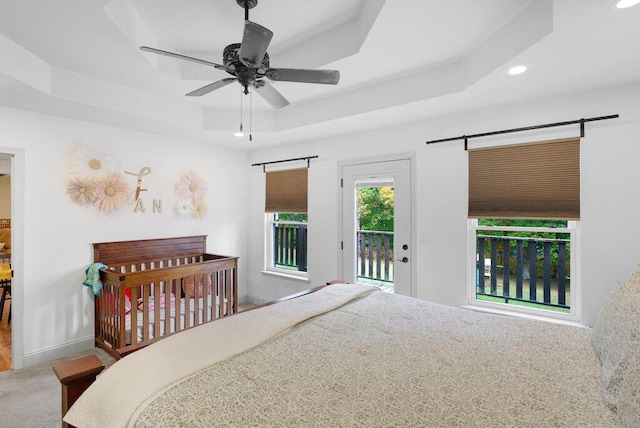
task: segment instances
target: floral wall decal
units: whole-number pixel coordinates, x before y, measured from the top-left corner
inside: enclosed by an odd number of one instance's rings
[[[142,167],[137,172],[121,171],[112,158],[106,154],[100,152],[94,147],[84,144],[77,144],[68,152],[66,192],[72,202],[79,205],[92,207],[106,213],[116,212],[128,206],[134,213],[145,213],[162,214],[162,199],[156,197],[154,193],[149,191],[149,178],[151,174],[151,168],[147,166]],[[207,216],[207,184],[200,174],[194,171],[181,174],[174,186],[176,198],[176,212],[182,217],[198,219]]]
[[[127,203],[131,193],[128,185],[124,180],[123,174],[114,172],[103,179],[98,180],[96,183],[96,194],[94,204],[97,208],[103,211],[115,211],[119,210],[121,206]]]
[[[89,181],[79,178],[73,178],[68,181],[67,186],[67,193],[70,197],[73,202],[82,205],[92,203],[95,199],[96,186],[93,182]]]
[[[122,173],[115,170],[115,163],[108,155],[100,153],[93,147],[83,144],[79,144],[72,148],[70,155],[69,171],[71,176],[67,183],[67,192],[72,202],[82,205],[87,205],[91,204],[99,210],[112,212],[120,209],[122,205],[126,204],[131,196],[131,191]]]
[[[78,144],[70,151],[70,172],[73,177],[93,182],[104,178],[116,169],[113,160],[107,155],[99,152],[94,147],[82,144]]]
[[[207,186],[205,180],[197,173],[192,171],[187,173],[182,174],[175,186],[177,197],[176,211],[181,216],[185,217],[190,216],[193,218],[201,218],[205,216],[207,212],[206,196],[207,190]]]

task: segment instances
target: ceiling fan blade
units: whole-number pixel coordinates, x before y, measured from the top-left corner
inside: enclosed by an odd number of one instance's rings
[[[289,105],[289,103],[274,87],[264,80],[260,80],[259,82],[264,85],[256,85],[255,88],[259,95],[275,108],[277,109]]]
[[[235,78],[227,78],[220,80],[210,84],[186,94],[186,96],[201,96],[209,93],[225,86],[235,81]]]
[[[301,69],[271,68],[266,71],[265,76],[271,80],[276,81],[302,82],[306,83],[329,84],[334,85],[338,83],[340,78],[340,71],[332,70]]]
[[[218,64],[208,61],[196,58],[191,57],[184,55],[162,50],[145,46],[140,46],[140,50],[156,54],[175,58],[189,61],[209,66],[212,66],[221,70],[228,71],[228,69],[222,65]]]
[[[270,30],[250,21],[245,21],[244,31],[239,58],[242,63],[249,67],[258,67],[262,62],[270,42],[274,34]]]

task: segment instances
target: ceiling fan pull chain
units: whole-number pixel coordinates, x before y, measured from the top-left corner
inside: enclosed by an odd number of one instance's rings
[[[249,121],[249,140],[251,143],[252,139],[252,95],[253,91],[250,91],[250,102]]]

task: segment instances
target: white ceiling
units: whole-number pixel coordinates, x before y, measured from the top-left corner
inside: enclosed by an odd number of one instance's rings
[[[240,121],[240,85],[234,83],[202,97],[187,97],[183,94],[229,75],[214,68],[142,52],[137,47],[145,45],[221,63],[224,46],[241,41],[245,11],[231,0],[1,0],[0,5],[0,105],[179,137],[197,139],[248,150],[272,144],[299,141],[385,126],[483,106],[640,80],[640,5],[626,10],[613,10],[613,0],[305,0],[261,0],[249,13],[250,19],[275,33],[269,48],[272,67],[337,69],[342,75],[337,86],[282,82],[271,83],[292,104],[276,111],[257,95],[243,98],[244,128],[248,130],[250,102],[253,142],[232,136]],[[521,76],[508,76],[505,69],[521,62],[531,69]]]

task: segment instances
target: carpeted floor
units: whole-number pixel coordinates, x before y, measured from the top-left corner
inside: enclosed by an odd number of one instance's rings
[[[61,385],[53,372],[52,367],[57,364],[90,355],[96,355],[108,367],[116,361],[100,348],[94,348],[89,350],[63,358],[15,371],[9,370],[0,373],[0,428],[59,428],[61,424]],[[248,302],[238,306],[240,311],[256,307]]]
[[[1,405],[0,418],[0,428],[59,428],[61,424],[61,387],[59,382],[52,370],[53,366],[59,363],[90,355],[95,355],[103,361],[108,368],[115,360],[99,348],[95,348],[64,358],[59,359],[15,371],[10,370],[0,373],[0,401]]]

